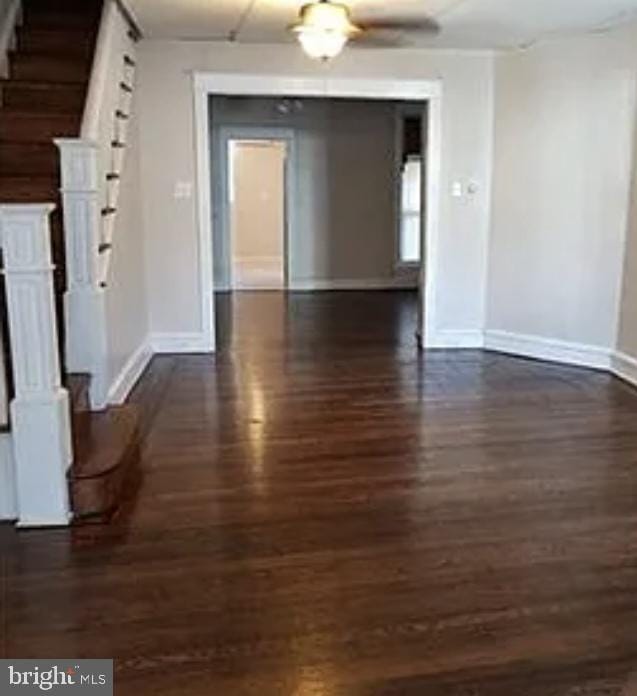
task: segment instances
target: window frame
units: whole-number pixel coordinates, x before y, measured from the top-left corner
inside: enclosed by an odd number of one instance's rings
[[[426,112],[426,105],[401,104],[397,104],[395,111],[395,145],[394,149],[395,183],[395,220],[394,243],[394,267],[397,272],[418,270],[421,266],[423,261],[423,250],[421,241],[420,258],[416,261],[404,261],[401,256],[402,238],[402,158],[404,131],[404,121],[407,116],[420,116],[425,124]],[[425,170],[425,153],[421,152],[420,158],[421,174],[421,184],[424,184]],[[425,187],[421,185],[421,206],[419,215],[421,219],[424,212],[424,202],[423,198]]]

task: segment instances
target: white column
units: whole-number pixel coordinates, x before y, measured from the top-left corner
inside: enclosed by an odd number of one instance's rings
[[[61,386],[51,250],[49,215],[54,208],[52,204],[37,205],[0,205],[0,239],[3,249],[11,349],[15,390],[15,397],[10,406],[15,468],[19,526],[67,525],[71,516],[68,493],[67,473],[72,461],[71,431],[68,393]]]
[[[66,345],[66,361],[69,372],[91,373],[91,404],[93,409],[105,408],[107,396],[105,313],[104,289],[99,285],[99,251],[101,223],[98,177],[98,145],[93,141],[81,139],[59,139],[55,141],[60,151],[66,258],[67,290],[65,296]]]

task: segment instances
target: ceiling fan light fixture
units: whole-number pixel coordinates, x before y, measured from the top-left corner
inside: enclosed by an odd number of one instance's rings
[[[307,55],[315,59],[328,60],[337,56],[343,49],[351,37],[359,33],[360,29],[352,23],[348,6],[338,3],[334,3],[327,0],[304,5],[301,10],[299,22],[292,26],[291,30],[297,37]]]

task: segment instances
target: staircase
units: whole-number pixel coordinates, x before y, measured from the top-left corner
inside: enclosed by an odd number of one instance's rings
[[[64,372],[64,299],[67,283],[63,214],[61,195],[60,155],[53,139],[79,138],[102,11],[103,0],[22,0],[22,23],[15,31],[15,49],[9,55],[9,77],[0,81],[0,204],[55,202],[56,208],[51,217],[52,253],[55,266],[54,285],[61,363]],[[75,521],[108,519],[131,494],[137,480],[138,446],[137,415],[132,406],[113,407],[97,412],[91,411],[89,392],[91,376],[83,374],[62,374],[71,398],[74,461],[68,474],[70,495]]]
[[[75,137],[79,134],[101,9],[100,0],[23,0],[23,24],[16,30],[16,49],[9,56],[9,78],[1,81],[0,132],[0,203],[27,203],[55,202],[57,207],[51,218],[56,296],[58,307],[60,341],[63,342],[62,301],[65,285],[64,243],[59,195],[60,185],[58,155],[53,139],[57,137]]]

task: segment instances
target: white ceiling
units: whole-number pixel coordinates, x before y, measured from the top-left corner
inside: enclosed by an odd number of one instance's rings
[[[350,0],[355,19],[397,17],[432,18],[440,25],[439,35],[409,35],[408,43],[417,46],[464,48],[510,48],[528,45],[553,35],[594,31],[637,19],[637,0]],[[224,41],[237,26],[252,0],[127,0],[145,35],[152,38],[195,39]],[[302,2],[298,0],[254,0],[254,6],[246,19],[238,38],[239,42],[256,43],[281,43],[292,40],[285,28],[295,20]]]

